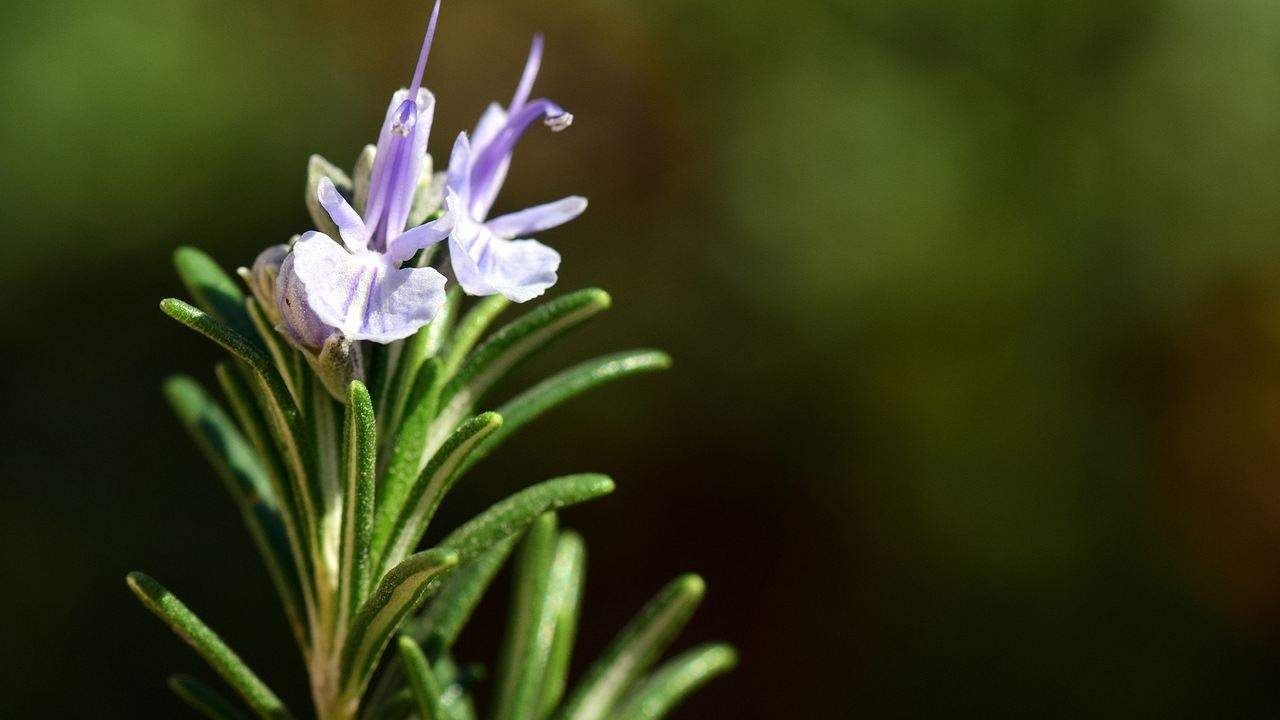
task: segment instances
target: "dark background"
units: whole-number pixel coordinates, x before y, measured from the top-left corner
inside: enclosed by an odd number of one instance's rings
[[[704,573],[711,592],[680,645],[724,638],[742,650],[741,668],[694,697],[675,717],[1273,717],[1280,713],[1280,181],[1280,4],[1264,0],[1019,2],[929,0],[507,3],[447,0],[427,80],[440,99],[431,149],[438,158],[491,99],[509,98],[534,29],[549,37],[539,89],[577,114],[570,132],[527,136],[498,210],[579,192],[592,199],[585,217],[542,238],[565,256],[558,292],[596,283],[614,293],[614,309],[512,378],[508,391],[593,353],[635,346],[661,346],[677,358],[672,371],[611,387],[555,412],[487,461],[446,502],[439,527],[448,527],[518,487],[568,471],[603,470],[620,482],[615,495],[563,514],[588,539],[590,564],[578,661],[592,657],[655,588],[685,569]],[[4,412],[0,469],[0,692],[8,717],[187,717],[162,681],[173,670],[211,674],[127,593],[124,573],[143,568],[181,595],[297,708],[306,707],[303,674],[267,580],[228,498],[162,403],[160,382],[177,371],[212,382],[213,347],[160,315],[157,300],[182,292],[168,261],[174,246],[198,245],[230,268],[309,226],[301,196],[306,156],[316,151],[346,166],[374,135],[391,91],[407,81],[428,3],[80,0],[6,5],[0,12],[0,384]],[[462,643],[471,659],[489,659],[505,607],[495,596]]]

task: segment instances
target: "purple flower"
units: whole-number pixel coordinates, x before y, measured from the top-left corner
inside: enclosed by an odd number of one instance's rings
[[[585,198],[573,196],[488,220],[487,215],[504,182],[517,141],[534,121],[541,119],[555,132],[570,125],[573,116],[547,98],[528,100],[541,61],[543,38],[536,35],[528,59],[511,104],[505,110],[495,102],[487,108],[470,137],[461,132],[453,147],[446,179],[446,203],[453,227],[449,236],[450,262],[460,285],[470,295],[501,294],[514,302],[523,302],[538,296],[556,282],[560,255],[554,250],[534,240],[516,238],[564,224],[583,212],[588,204]]]
[[[406,230],[413,197],[426,161],[426,147],[434,110],[435,97],[421,85],[441,3],[436,2],[409,89],[394,93],[378,140],[363,217],[357,213],[327,177],[319,182],[316,197],[339,231],[341,244],[322,232],[310,231],[298,240],[280,270],[278,289],[284,331],[297,343],[314,349],[324,342],[332,328],[348,339],[387,343],[410,336],[435,316],[444,302],[444,277],[434,269],[399,266],[420,250],[445,238],[451,224],[447,218]]]

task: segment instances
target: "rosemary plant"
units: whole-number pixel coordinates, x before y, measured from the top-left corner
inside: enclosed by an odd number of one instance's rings
[[[585,552],[582,538],[558,527],[557,510],[611,492],[614,482],[599,474],[571,475],[536,484],[503,500],[424,550],[418,548],[444,495],[469,469],[530,421],[575,396],[611,381],[668,367],[669,358],[654,349],[621,352],[573,366],[490,408],[489,391],[513,367],[610,305],[604,290],[588,289],[562,295],[489,332],[508,305],[537,297],[554,283],[560,255],[533,240],[513,238],[559,225],[584,211],[587,201],[574,197],[487,220],[519,136],[539,117],[555,130],[567,126],[572,116],[546,99],[528,100],[543,48],[538,38],[510,106],[491,105],[472,134],[458,135],[447,172],[433,173],[426,145],[435,99],[421,84],[439,7],[437,2],[410,87],[394,95],[377,145],[364,149],[350,176],[316,156],[309,165],[306,199],[316,230],[264,251],[250,268],[239,268],[247,293],[207,255],[193,248],[178,249],[174,264],[193,301],[165,299],[163,312],[218,344],[231,355],[214,369],[227,410],[191,377],[172,377],[164,387],[169,403],[223,480],[262,556],[309,674],[315,713],[320,720],[374,719],[471,720],[482,673],[455,660],[452,646],[500,567],[515,554],[509,624],[484,708],[492,720],[632,720],[659,718],[685,694],[735,664],[735,654],[727,645],[704,645],[653,667],[700,601],[704,583],[692,574],[675,579],[651,600],[568,692],[569,662],[581,605]],[[133,572],[127,582],[139,599],[192,647],[258,717],[293,718],[279,697],[197,616],[157,581]],[[173,692],[207,718],[245,718],[243,707],[191,676],[171,677]]]

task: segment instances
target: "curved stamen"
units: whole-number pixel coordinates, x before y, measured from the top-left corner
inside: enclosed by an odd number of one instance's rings
[[[540,64],[543,52],[544,39],[541,34],[534,34],[529,55],[521,77],[508,109],[508,114],[515,114],[527,101],[540,68]]]
[[[423,77],[434,36],[441,3],[441,0],[436,0],[429,22],[425,37],[409,88],[409,96],[411,100],[416,99]]]

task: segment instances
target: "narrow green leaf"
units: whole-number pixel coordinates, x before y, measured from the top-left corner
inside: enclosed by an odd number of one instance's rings
[[[212,258],[202,251],[192,247],[180,247],[174,252],[173,261],[178,275],[198,306],[251,341],[255,339],[254,327],[244,308],[245,295],[233,278],[226,273]]]
[[[307,370],[305,362],[300,353],[286,342],[281,334],[274,329],[271,321],[255,299],[249,297],[245,302],[245,309],[256,330],[256,335],[269,354],[279,375],[295,404],[302,405],[303,399],[302,389],[305,384]]]
[[[441,362],[448,376],[453,375],[484,332],[498,315],[509,306],[510,301],[500,295],[491,295],[475,303],[461,319],[456,330],[449,339]]]
[[[374,552],[381,568],[398,562],[417,546],[442,499],[460,475],[459,470],[467,461],[469,455],[485,437],[502,426],[502,417],[496,413],[485,413],[463,424],[436,453],[406,494],[399,506],[389,501],[379,508],[374,540]]]
[[[305,196],[305,204],[316,229],[337,240],[340,235],[337,227],[319,202],[318,189],[321,180],[328,177],[338,189],[350,199],[354,190],[352,181],[342,170],[319,155],[312,155],[309,160]]]
[[[229,361],[219,361],[215,366],[215,373],[221,389],[228,402],[237,424],[244,433],[267,472],[275,499],[282,512],[290,512],[292,501],[284,484],[285,475],[271,437],[266,420],[258,406],[247,379],[249,371],[243,364],[234,364]]]
[[[168,685],[173,692],[190,707],[210,720],[247,720],[248,716],[243,713],[230,701],[194,677],[177,673],[169,678]]]
[[[345,627],[349,617],[364,599],[370,580],[370,555],[374,509],[376,457],[376,426],[371,399],[365,386],[357,380],[350,384],[344,425],[343,458],[344,496],[342,506],[342,526],[339,567],[341,572],[338,627]]]
[[[548,592],[556,546],[556,518],[554,513],[545,513],[531,522],[516,558],[511,606],[497,669],[493,717],[497,720],[536,720],[540,707],[542,684],[555,634],[556,602]]]
[[[433,578],[455,566],[459,559],[458,554],[448,549],[434,549],[414,554],[385,574],[355,616],[344,649],[341,663],[344,692],[349,697],[358,697],[365,686],[381,652],[405,615],[420,601]]]
[[[447,291],[445,304],[435,318],[426,327],[428,334],[427,351],[428,357],[436,357],[441,353],[452,332],[460,310],[463,294],[459,286],[455,284]]]
[[[176,414],[224,482],[257,546],[279,595],[295,638],[305,651],[307,638],[302,621],[303,610],[297,576],[284,524],[273,487],[274,481],[251,447],[218,405],[192,378],[177,375],[165,382],[164,393]]]
[[[678,577],[659,592],[612,642],[602,655],[588,670],[584,678],[556,715],[557,720],[598,720],[607,716],[618,700],[653,663],[684,626],[700,602],[706,586],[700,577],[691,574]]]
[[[585,501],[610,493],[615,487],[613,481],[606,476],[597,474],[580,474],[567,476],[543,482],[516,493],[491,507],[454,531],[441,541],[440,546],[455,551],[463,564],[475,558],[499,541],[519,532],[542,513]]]
[[[425,466],[428,434],[435,414],[436,401],[442,377],[438,360],[429,359],[422,365],[409,396],[406,416],[395,436],[383,483],[379,486],[377,508],[401,507],[410,488]]]
[[[443,661],[496,575],[515,545],[518,536],[512,535],[499,541],[478,556],[454,569],[442,582],[440,590],[434,594],[423,612],[407,618],[401,631],[418,641],[434,665]],[[401,686],[403,679],[403,671],[398,660],[394,658],[381,675],[375,688],[368,698],[372,707],[388,702],[393,690]]]
[[[439,545],[457,553],[460,569],[443,580],[433,579],[426,594],[432,594],[443,585],[443,593],[420,618],[408,624],[407,630],[426,645],[427,652],[437,661],[452,644],[511,548],[516,536],[531,522],[543,513],[607,494],[614,489],[613,481],[604,475],[584,474],[549,480],[521,491],[496,504],[447,536]],[[399,679],[400,671],[394,664],[384,676],[374,694],[373,702],[381,703]],[[455,576],[459,578],[456,585],[452,583]]]
[[[455,286],[446,296],[446,302],[431,322],[401,343],[401,347],[383,402],[384,410],[379,416],[379,432],[395,434],[401,425],[407,408],[412,406],[410,402],[413,388],[423,364],[437,353],[447,333],[458,306],[459,292]]]
[[[563,696],[570,665],[572,649],[575,638],[585,572],[585,543],[577,533],[566,531],[561,533],[557,543],[547,594],[550,599],[548,609],[554,612],[554,634],[543,682],[539,718],[548,717]]]
[[[244,335],[228,326],[209,314],[180,300],[166,297],[160,304],[162,311],[179,322],[209,338],[261,374],[266,375],[274,374],[270,360],[256,344],[252,342]]]
[[[290,480],[294,511],[283,516],[301,573],[308,578],[313,571],[309,560],[318,552],[316,528],[317,509],[320,505],[318,485],[310,481],[312,455],[308,446],[308,440],[302,429],[300,414],[290,393],[266,356],[242,336],[207,314],[179,300],[167,299],[159,304],[165,313],[217,343],[251,369],[261,407],[270,424],[273,438]],[[304,597],[309,607],[314,606],[309,583],[302,583]],[[249,299],[247,306],[253,309],[254,303]]]
[[[458,636],[515,545],[517,536],[512,534],[498,541],[478,556],[462,565],[451,574],[423,612],[406,623],[406,631],[422,644],[433,661],[437,660],[451,649]]]
[[[609,716],[614,720],[658,720],[664,716],[689,694],[712,679],[732,669],[737,664],[737,654],[731,646],[720,644],[714,644],[696,647],[665,663],[654,672],[652,676],[641,683],[619,705],[620,709]]]
[[[164,393],[175,413],[222,477],[238,506],[245,508],[260,500],[271,506],[276,502],[269,475],[253,449],[215,401],[192,378],[185,376],[173,376],[165,382]]]
[[[439,419],[433,428],[431,447],[441,442],[493,384],[512,368],[573,327],[608,307],[610,303],[609,295],[600,289],[585,289],[547,302],[497,331],[469,355],[457,373],[444,388],[441,394]]]
[[[503,426],[490,435],[470,457],[464,471],[489,454],[505,440],[521,428],[544,413],[577,396],[603,384],[628,377],[670,368],[671,360],[667,354],[656,350],[632,350],[593,359],[561,372],[541,382],[504,404],[497,411],[504,419]]]
[[[152,578],[140,572],[132,572],[127,577],[128,585],[141,602],[195,650],[240,696],[261,718],[290,718],[290,714],[280,700],[243,662],[224,642],[180,601]]]
[[[311,378],[307,385],[307,403],[304,417],[310,434],[310,445],[314,454],[310,486],[315,486],[320,498],[319,513],[315,519],[315,535],[320,554],[316,563],[316,594],[323,618],[333,621],[338,616],[335,604],[340,600],[339,585],[339,562],[342,543],[342,499],[346,489],[346,478],[342,477],[344,458],[342,454],[343,432],[340,420],[346,412],[317,378]]]
[[[400,659],[404,668],[419,720],[446,720],[441,707],[441,690],[428,662],[420,647],[411,637],[401,636],[398,643]]]

